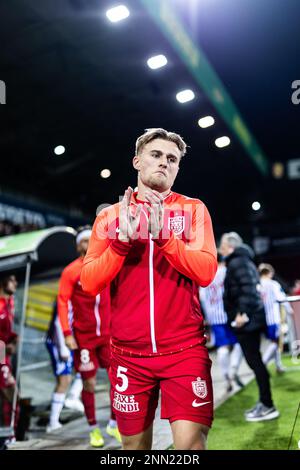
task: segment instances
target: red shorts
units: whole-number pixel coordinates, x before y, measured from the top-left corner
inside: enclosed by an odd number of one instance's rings
[[[161,390],[161,419],[168,419],[170,423],[177,420],[187,420],[203,424],[210,427],[213,419],[213,391],[210,371],[211,363],[205,346],[198,345],[192,348],[170,355],[151,357],[130,357],[112,352],[111,366],[109,372],[111,384],[111,399],[113,408],[115,412],[120,433],[124,435],[134,435],[145,431],[153,421],[158,402],[159,390]]]
[[[110,365],[111,356],[110,343],[106,343],[95,348],[79,348],[74,351],[74,362],[75,370],[80,373],[83,379],[87,379],[94,376],[96,373],[98,368],[103,368],[108,369]]]
[[[7,388],[15,386],[15,379],[12,374],[11,369],[9,362],[9,358],[5,364],[0,364],[0,389]]]

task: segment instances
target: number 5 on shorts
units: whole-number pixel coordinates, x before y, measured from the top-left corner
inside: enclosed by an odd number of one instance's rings
[[[116,390],[119,392],[124,392],[128,387],[128,379],[126,375],[124,374],[126,373],[128,369],[124,367],[120,366],[118,366],[117,373],[117,377],[122,379],[122,383],[121,385],[117,384],[116,386]]]

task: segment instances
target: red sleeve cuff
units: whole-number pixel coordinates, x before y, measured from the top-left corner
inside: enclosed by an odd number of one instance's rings
[[[18,337],[17,333],[13,332],[11,332],[9,339],[7,342],[7,344],[8,344],[15,341]]]
[[[71,336],[72,336],[72,331],[70,330],[65,330],[64,332],[63,330],[64,337]]]
[[[164,247],[170,240],[174,238],[173,232],[169,230],[164,227],[159,234],[159,237],[157,238],[153,238],[153,241],[160,247]]]
[[[110,245],[113,250],[114,251],[121,256],[126,256],[129,252],[132,246],[130,242],[127,242],[121,241],[117,238],[118,239],[113,240]]]

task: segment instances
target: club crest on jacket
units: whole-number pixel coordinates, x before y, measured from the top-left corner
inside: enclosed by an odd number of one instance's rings
[[[177,216],[173,217],[169,217],[168,220],[168,229],[174,233],[175,235],[179,235],[180,234],[184,231],[185,227],[185,217],[183,216]]]

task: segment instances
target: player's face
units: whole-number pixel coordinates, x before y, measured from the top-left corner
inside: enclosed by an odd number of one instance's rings
[[[5,290],[5,291],[8,295],[12,295],[16,292],[17,286],[17,281],[15,276],[14,275],[10,275],[6,283]]]
[[[87,252],[88,248],[89,240],[89,238],[85,238],[80,241],[81,242],[77,245],[77,249],[78,253],[82,256],[85,256]]]
[[[223,256],[226,257],[230,255],[234,250],[233,249],[228,243],[227,239],[224,237],[222,237],[221,240],[219,249],[219,253]]]
[[[160,192],[164,192],[172,187],[178,172],[181,155],[180,151],[175,143],[161,139],[155,139],[144,146],[140,154],[140,155],[134,157],[133,162],[134,167],[139,171],[139,177],[141,181],[145,186]]]

